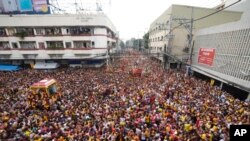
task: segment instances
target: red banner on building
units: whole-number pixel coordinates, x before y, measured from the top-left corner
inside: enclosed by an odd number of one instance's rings
[[[211,48],[200,48],[199,53],[198,59],[198,63],[202,64],[206,64],[207,65],[212,66],[214,59],[215,53],[215,49]]]

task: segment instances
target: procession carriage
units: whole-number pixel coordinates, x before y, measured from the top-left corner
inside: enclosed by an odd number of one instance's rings
[[[29,94],[28,98],[30,106],[34,108],[35,107],[40,107],[48,109],[52,103],[54,103],[59,98],[60,94],[58,91],[57,81],[54,79],[44,79],[40,81],[35,83],[30,86],[31,93]]]

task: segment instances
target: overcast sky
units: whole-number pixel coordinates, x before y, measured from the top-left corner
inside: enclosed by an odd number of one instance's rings
[[[142,36],[148,29],[151,23],[166,10],[173,4],[189,5],[194,6],[209,7],[213,7],[220,3],[221,0],[51,0],[55,3],[58,2],[58,5],[62,8],[75,13],[75,1],[77,2],[77,6],[86,9],[96,9],[96,2],[100,3],[103,10],[108,16],[113,23],[119,33],[121,39],[125,40],[129,39],[133,37],[137,38]]]

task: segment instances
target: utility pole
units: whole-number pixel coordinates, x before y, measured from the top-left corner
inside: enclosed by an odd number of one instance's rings
[[[192,54],[193,50],[192,52],[193,48],[192,45],[193,33],[192,35],[193,29],[193,8],[192,6],[191,15],[190,29],[189,46],[188,44],[189,48],[188,46],[189,49],[189,53],[188,64],[186,67],[186,75],[189,75],[189,72],[191,68],[191,63],[192,65],[191,61],[192,63]]]
[[[106,62],[108,68],[109,66],[109,46],[107,46],[106,58]]]
[[[166,52],[164,52],[165,56],[164,54],[164,62],[163,66],[165,69],[169,69],[170,67],[170,61],[169,63],[170,59],[170,56],[169,56],[171,53],[172,44],[173,36],[173,32],[172,25],[173,19],[172,15],[170,15],[169,24],[169,32],[166,38],[168,38],[168,44],[166,48]]]
[[[193,8],[192,6],[191,17],[190,29],[190,33],[189,44],[189,60],[191,66],[192,52],[192,47],[193,33],[192,34],[193,30]]]
[[[188,57],[187,55],[188,63],[187,61],[188,65],[192,64],[191,63],[192,55],[192,49],[193,33],[193,24],[194,20],[193,18],[194,10],[193,12],[194,8],[193,7],[189,7],[191,8],[191,13],[190,17],[191,15],[190,19],[184,18],[175,18],[172,20],[179,21],[179,24],[181,24],[177,27],[182,26],[188,31],[188,43],[187,48],[189,49],[188,52]],[[191,68],[189,67],[191,66],[187,66],[187,70]]]

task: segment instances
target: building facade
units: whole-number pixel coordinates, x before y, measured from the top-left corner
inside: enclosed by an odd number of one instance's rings
[[[115,28],[111,21],[103,14],[83,14],[79,15],[0,15],[0,63],[17,64],[34,64],[37,62],[41,62],[54,61],[63,64],[75,64],[82,65],[97,62],[101,64],[105,63],[110,51],[117,46],[117,37]]]
[[[196,32],[198,30],[202,28],[209,27],[215,25],[219,25],[224,23],[231,22],[239,20],[242,13],[233,11],[226,11],[220,12],[212,16],[210,16],[201,20],[196,20],[198,19],[212,13],[217,11],[217,9],[212,9],[179,5],[173,5],[169,8],[150,25],[149,36],[149,47],[153,56],[157,58],[168,68],[172,64],[176,64],[179,62],[187,62],[189,58],[189,51],[192,45],[192,39]]]
[[[231,10],[243,12],[242,18],[238,21],[224,24],[202,29],[198,31],[195,38],[195,42],[193,51],[192,64],[192,70],[210,77],[210,78],[221,82],[221,87],[223,87],[223,83],[230,86],[237,87],[249,93],[250,91],[250,28],[250,1],[246,0],[238,3],[228,9]],[[231,0],[227,0],[225,4],[226,7],[236,1]],[[247,98],[250,99],[250,94]],[[240,95],[240,93],[237,94]]]

